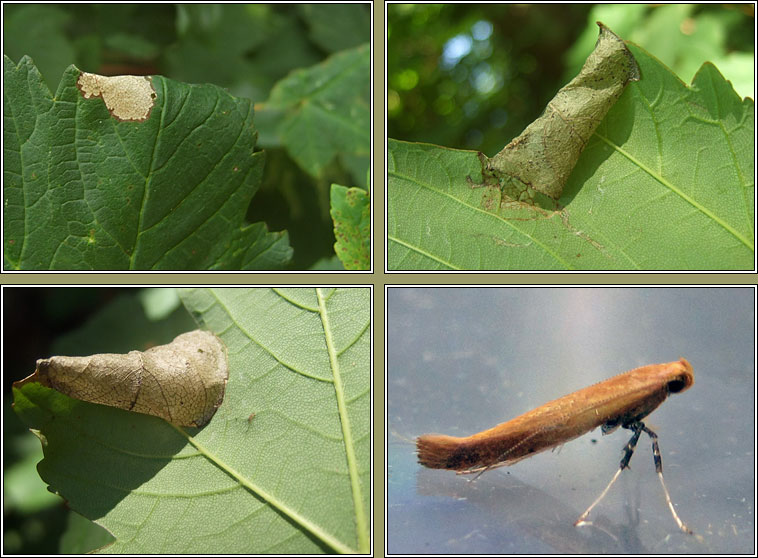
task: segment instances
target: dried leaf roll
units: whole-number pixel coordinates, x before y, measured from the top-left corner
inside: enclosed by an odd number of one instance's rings
[[[486,180],[496,179],[505,192],[518,199],[518,194],[534,190],[555,199],[560,197],[570,174],[586,144],[597,127],[620,96],[628,83],[640,79],[639,68],[632,54],[621,39],[599,21],[600,34],[594,50],[587,59],[581,71],[572,81],[562,88],[548,104],[542,115],[491,159],[483,158],[483,172]]]
[[[153,347],[145,351],[132,351],[126,354],[100,354],[84,357],[55,356],[38,360],[35,373],[15,385],[30,382],[38,382],[73,398],[159,417],[179,426],[202,426],[210,420],[223,400],[228,374],[227,348],[218,337],[208,331],[196,330],[178,336],[169,344]]]

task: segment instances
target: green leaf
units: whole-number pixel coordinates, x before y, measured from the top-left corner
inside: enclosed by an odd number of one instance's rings
[[[117,540],[105,552],[133,554],[142,553],[365,553],[369,552],[370,455],[370,291],[366,289],[231,289],[189,289],[180,291],[185,306],[202,327],[218,334],[228,347],[230,372],[225,398],[212,420],[203,429],[175,427],[159,418],[75,400],[31,382],[14,391],[14,410],[43,442],[44,458],[37,467],[41,477],[76,511],[109,530]],[[109,331],[100,327],[95,334],[107,338]]]
[[[291,256],[286,233],[269,233],[263,224],[245,225],[244,214],[260,183],[264,159],[263,153],[253,153],[256,139],[251,101],[232,97],[214,85],[190,85],[153,75],[154,105],[145,121],[120,121],[118,108],[112,117],[101,96],[86,98],[77,86],[81,71],[72,65],[66,70],[54,99],[30,58],[25,57],[17,64],[4,57],[4,160],[5,268],[17,270],[68,269],[265,269],[282,267]]]
[[[68,515],[66,529],[60,541],[59,550],[60,554],[85,554],[92,550],[111,544],[114,540],[108,531],[78,514],[69,510]]]
[[[47,81],[48,87],[55,88],[56,79],[75,58],[76,52],[65,31],[75,17],[67,10],[70,6],[43,4],[17,4],[7,6],[4,11],[3,32],[4,53],[14,59],[21,59],[25,54],[34,53],[38,68]]]
[[[255,66],[250,59],[250,55],[272,38],[272,21],[275,17],[270,5],[216,4],[177,4],[175,9],[178,38],[164,51],[165,73],[175,78],[191,82],[210,82],[245,91],[260,98],[260,73],[255,72]],[[145,15],[144,7],[139,15]]]
[[[335,244],[335,253],[339,256],[346,270],[370,270],[370,223],[370,201],[368,192],[359,188],[349,188],[332,183],[330,198],[331,208],[330,212],[334,223],[334,233],[337,240]]]
[[[368,4],[300,4],[298,7],[308,28],[311,39],[323,49],[328,52],[335,52],[369,42],[371,37],[371,14]]]
[[[316,178],[336,155],[347,157],[359,157],[364,160],[364,169],[369,167],[370,139],[370,46],[366,44],[359,47],[334,54],[325,61],[311,68],[295,71],[275,85],[265,106],[265,111],[282,112],[278,130],[281,141],[291,155],[306,172]]]
[[[388,265],[389,269],[616,270],[749,270],[754,266],[754,223],[753,100],[741,100],[712,64],[704,64],[689,88],[654,58],[638,47],[629,45],[641,69],[642,81],[630,84],[593,135],[572,172],[555,212],[524,205],[502,198],[498,188],[472,188],[471,181],[481,182],[481,168],[476,153],[390,140],[388,146]]]

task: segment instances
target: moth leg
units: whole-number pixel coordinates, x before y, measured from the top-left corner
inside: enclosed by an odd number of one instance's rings
[[[470,479],[466,479],[468,483],[469,482],[473,482],[477,480],[483,473],[490,469],[490,466],[486,466],[482,468],[481,469],[475,477]]]
[[[635,432],[643,431],[648,434],[652,441],[653,454],[656,471],[661,483],[668,506],[680,530],[688,534],[693,534],[693,531],[686,526],[677,515],[673,505],[668,491],[664,482],[662,470],[662,463],[657,434],[645,426],[641,421],[635,424],[639,430]]]
[[[663,487],[665,498],[671,512],[680,530],[688,534],[694,534],[681,520],[676,513],[668,491],[663,480],[662,467],[662,463],[657,437],[655,433],[644,425],[642,421],[637,421],[628,425],[621,425],[625,428],[632,430],[634,434],[624,448],[624,455],[621,460],[619,468],[609,483],[600,495],[580,517],[575,521],[575,526],[590,525],[586,518],[594,507],[602,500],[625,468],[629,468],[629,462],[632,456],[641,434],[643,431],[649,435],[652,441],[653,454],[656,471]]]
[[[635,428],[635,426],[643,423],[635,423],[625,428],[631,428],[634,432],[632,437],[626,445],[624,449],[624,455],[621,460],[619,468],[606,487],[600,495],[576,521],[574,525],[576,526],[591,525],[591,522],[585,521],[591,511],[605,496],[625,468],[628,468],[628,464],[631,458],[642,431],[640,428]]]
[[[643,430],[650,432],[641,422],[636,422],[628,427],[624,426],[626,428],[633,430],[634,434],[630,440],[626,445],[624,449],[624,456],[620,463],[620,469],[630,468],[628,465]]]

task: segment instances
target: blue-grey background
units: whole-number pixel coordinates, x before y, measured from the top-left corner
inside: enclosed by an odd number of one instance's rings
[[[387,552],[392,553],[754,553],[755,479],[755,305],[753,288],[397,288],[387,290],[387,461]],[[417,464],[412,438],[427,432],[466,436],[510,419],[548,401],[630,369],[649,364],[673,361],[685,356],[694,367],[695,383],[686,393],[674,394],[644,421],[659,435],[665,480],[678,514],[703,540],[684,535],[677,528],[666,505],[654,467],[649,437],[643,435],[628,469],[592,513],[593,527],[574,528],[573,523],[601,492],[615,472],[630,433],[622,429],[603,437],[598,429],[559,448],[484,474],[474,483],[449,471],[426,469]]]

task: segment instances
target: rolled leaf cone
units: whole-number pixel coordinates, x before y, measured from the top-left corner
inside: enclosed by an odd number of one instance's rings
[[[485,175],[495,176],[504,187],[510,181],[517,192],[533,189],[554,199],[558,199],[583,149],[599,124],[620,96],[628,83],[640,80],[640,71],[635,59],[622,40],[601,23],[597,22],[601,30],[594,50],[587,59],[580,73],[568,84],[562,88],[548,104],[543,114],[491,159],[485,159]]]
[[[218,337],[208,331],[196,330],[178,336],[171,343],[151,348],[143,352],[133,350],[127,354],[100,354],[84,357],[55,356],[39,360],[34,374],[16,384],[35,381],[76,399],[156,416],[176,425],[201,427],[209,421],[223,401],[228,374],[227,348]]]

